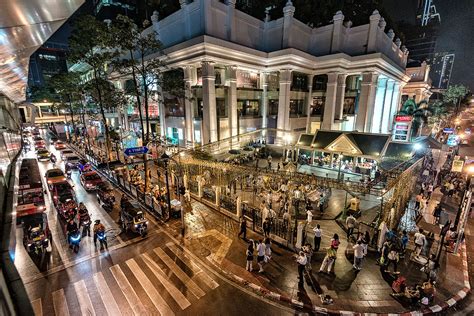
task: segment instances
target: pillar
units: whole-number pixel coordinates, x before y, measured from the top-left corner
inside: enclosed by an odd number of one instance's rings
[[[345,94],[346,85],[346,81],[347,75],[345,74],[339,74],[337,80],[336,100],[335,105],[335,119],[340,121],[343,117],[343,113]]]
[[[367,53],[375,52],[376,48],[376,44],[377,34],[379,31],[379,24],[381,17],[378,11],[379,10],[374,10],[372,14],[369,19],[369,27],[367,43]]]
[[[220,186],[216,186],[215,189],[215,202],[216,206],[220,207],[220,200],[221,188]]]
[[[295,10],[295,8],[292,3],[291,0],[288,0],[284,8],[283,9],[284,18],[283,19],[283,25],[282,44],[282,48],[287,48],[291,46],[291,30],[293,21],[293,17]]]
[[[267,128],[268,126],[268,74],[266,73],[261,73],[260,76],[260,85],[262,89],[262,99],[261,106],[262,124],[262,128]]]
[[[416,89],[415,92],[415,101],[417,104],[421,102],[423,99],[423,90],[421,89]]]
[[[333,129],[335,113],[336,93],[337,85],[338,73],[329,73],[328,78],[325,103],[324,110],[323,121],[321,125],[321,129],[329,130]]]
[[[216,108],[215,85],[215,78],[214,67],[212,63],[208,61],[204,61],[202,64],[202,83],[203,105],[202,133],[202,144],[206,144],[212,142],[216,142],[218,133],[217,132],[217,117]]]
[[[159,15],[158,11],[153,11],[151,18],[153,29],[155,31],[156,37],[157,40],[161,40],[160,36],[159,23]]]
[[[194,121],[193,123],[194,115],[194,110],[192,98],[193,96],[192,90],[193,80],[193,74],[194,66],[187,66],[183,68],[184,73],[185,93],[184,99],[185,111],[185,144],[194,142]]]
[[[397,114],[399,110],[399,100],[401,93],[401,87],[400,82],[394,82],[392,97],[391,103],[390,106],[390,113],[389,118],[388,129],[391,131],[393,127],[393,123],[395,115],[397,115]]]
[[[306,101],[306,112],[307,116],[306,125],[306,132],[309,133],[311,132],[311,110],[313,99],[312,95],[313,81],[314,75],[309,75],[307,76],[308,86],[308,91]]]
[[[380,133],[381,127],[381,122],[383,115],[382,110],[383,112],[384,101],[386,89],[388,78],[384,77],[380,77],[382,78],[378,78],[377,85],[375,101],[372,107],[369,103],[368,114],[369,127],[368,131],[375,133]]]
[[[394,85],[395,81],[391,79],[390,78],[387,82],[385,95],[383,107],[382,112],[382,117],[380,125],[380,133],[388,133],[391,128],[390,125],[391,119],[390,121],[391,107],[394,90]]]
[[[184,17],[183,20],[185,28],[185,37],[186,39],[190,39],[191,37],[191,31],[189,13],[189,7],[187,1],[188,0],[179,0],[180,5],[183,12]]]
[[[228,86],[227,91],[227,100],[228,118],[228,122],[230,134],[231,137],[239,135],[238,127],[238,123],[237,100],[237,79],[236,75],[237,67],[235,66],[227,66],[226,69],[226,86]]]
[[[375,94],[377,85],[377,81],[378,75],[372,72],[365,72],[362,74],[361,91],[359,97],[359,101],[355,126],[356,130],[360,132],[368,132],[369,130],[368,126],[370,126],[369,115],[369,108],[373,109],[373,105],[375,100]]]
[[[291,78],[291,70],[288,69],[284,70],[280,70],[279,85],[279,97],[278,112],[277,125],[277,129],[284,130],[290,130],[289,111],[290,113],[290,100]]]
[[[164,102],[163,93],[161,85],[157,85],[158,101],[159,118],[160,124],[160,133],[162,137],[165,136],[166,138],[166,122],[165,107]]]
[[[227,39],[230,41],[234,41],[235,43],[236,37],[235,16],[235,10],[236,0],[226,0],[225,3],[227,5],[226,26]]]
[[[335,15],[333,17],[333,28],[331,44],[331,53],[335,53],[340,52],[340,48],[344,18],[342,11],[337,11]]]

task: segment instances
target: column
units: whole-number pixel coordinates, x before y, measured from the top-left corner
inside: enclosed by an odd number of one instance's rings
[[[369,115],[369,108],[373,109],[373,105],[375,100],[376,87],[378,75],[372,72],[365,72],[362,74],[361,91],[359,97],[359,101],[355,126],[356,130],[360,132],[368,132],[370,129],[367,127],[370,126]]]
[[[189,12],[188,7],[187,0],[179,0],[179,2],[184,14],[184,22],[183,20],[185,27],[185,37],[186,39],[190,39],[191,37],[191,30],[190,23]]]
[[[291,0],[289,0],[283,9],[284,16],[283,21],[282,43],[282,48],[287,48],[291,46],[291,30],[293,22],[293,17],[295,10],[295,8],[292,3]]]
[[[268,74],[263,72],[261,73],[260,74],[260,87],[261,87],[263,91],[262,92],[261,113],[262,117],[262,128],[267,128],[268,124]]]
[[[160,133],[162,137],[167,135],[166,134],[166,126],[165,107],[164,102],[163,93],[161,85],[157,86],[158,97],[159,95],[158,102],[159,119],[160,123]]]
[[[340,52],[340,47],[342,34],[342,30],[344,18],[342,11],[337,11],[335,15],[333,17],[333,28],[331,44],[331,53],[335,53]]]
[[[308,87],[308,91],[306,101],[306,113],[307,117],[306,124],[306,132],[309,133],[311,132],[311,110],[313,98],[312,95],[313,81],[314,75],[307,75]]]
[[[324,108],[323,121],[321,125],[321,129],[325,130],[329,130],[333,129],[335,113],[336,94],[337,86],[338,73],[329,73],[328,76],[326,95]]]
[[[335,119],[340,121],[343,117],[343,112],[345,95],[346,83],[347,74],[339,74],[337,81],[336,99],[335,108]]]
[[[184,99],[185,111],[185,144],[194,142],[194,121],[193,123],[194,115],[194,110],[192,98],[193,97],[192,88],[193,82],[192,77],[193,77],[192,73],[195,67],[192,66],[187,66],[183,68],[184,73],[185,91]]]
[[[377,34],[379,31],[379,24],[381,17],[378,11],[379,10],[374,10],[372,14],[369,18],[370,22],[369,23],[369,27],[367,43],[367,53],[370,53],[375,51],[376,50],[376,46]]]
[[[208,61],[204,61],[202,64],[202,83],[203,105],[202,134],[202,144],[206,144],[208,143],[217,141],[217,116],[216,109],[215,86],[215,78],[214,67],[212,63]]]
[[[290,100],[291,78],[291,70],[288,69],[284,70],[280,70],[279,83],[279,99],[278,110],[277,125],[277,129],[284,130],[290,130],[289,114],[290,110]]]
[[[230,136],[236,136],[239,134],[238,127],[238,123],[237,100],[237,80],[236,76],[237,66],[227,66],[226,69],[226,86],[228,86],[227,93],[227,97],[228,121]]]
[[[415,101],[417,104],[421,102],[423,99],[423,90],[421,89],[416,89],[415,92]]]
[[[390,78],[387,82],[385,95],[383,108],[382,111],[382,118],[380,126],[380,133],[388,133],[390,129],[390,121],[391,107],[394,90],[394,85],[395,81],[391,79]]]
[[[395,116],[399,110],[399,100],[401,93],[402,88],[400,84],[400,82],[394,82],[394,84],[392,98],[390,106],[390,113],[389,118],[388,129],[391,131],[393,127],[393,121]]]
[[[369,105],[368,111],[369,131],[373,133],[379,133],[381,129],[381,122],[383,114],[382,114],[386,89],[388,78],[384,77],[380,77],[378,80],[375,101],[372,107]]]
[[[235,41],[236,37],[235,19],[234,14],[235,10],[236,0],[226,0],[225,3],[227,6],[226,27],[227,39],[230,41]]]

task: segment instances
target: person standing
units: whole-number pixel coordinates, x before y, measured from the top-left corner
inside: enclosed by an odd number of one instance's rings
[[[240,231],[238,235],[239,238],[242,234],[244,240],[248,239],[246,237],[247,225],[245,217],[242,217],[240,225]]]
[[[329,273],[333,272],[333,270],[337,256],[337,251],[340,244],[339,237],[337,233],[336,233],[331,240],[331,242],[330,246],[327,251],[326,255],[321,265],[319,272],[325,272]]]
[[[307,223],[310,224],[311,224],[313,215],[312,211],[308,209],[307,212]]]
[[[302,251],[300,251],[298,256],[296,260],[298,264],[299,283],[300,285],[304,285],[304,277],[303,272],[304,274],[305,267],[307,263],[307,259],[306,254]]]
[[[440,217],[441,215],[441,211],[442,209],[440,203],[438,203],[433,212],[434,220],[434,224],[439,224]]]
[[[403,258],[404,256],[409,239],[408,235],[406,230],[403,230],[401,240],[402,254]]]
[[[253,270],[253,266],[254,248],[254,244],[252,240],[250,240],[246,252],[246,270],[250,272],[254,271]]]
[[[270,237],[270,232],[271,228],[269,219],[267,218],[266,218],[262,226],[265,238],[266,237]]]
[[[319,200],[319,210],[321,214],[324,212],[324,196],[325,195],[321,194]]]
[[[265,262],[269,262],[267,261],[271,259],[272,252],[271,247],[271,239],[267,237],[265,240]]]
[[[314,251],[319,251],[321,242],[321,236],[322,230],[321,232],[320,225],[318,224],[313,228],[314,234]]]
[[[354,263],[353,265],[354,269],[359,270],[361,270],[361,267],[362,261],[364,257],[364,248],[361,240],[358,240],[356,244],[356,245],[353,246],[354,254]]]
[[[390,265],[393,265],[394,269],[393,273],[398,273],[397,268],[398,263],[399,259],[399,254],[398,247],[394,244],[392,243],[389,249],[389,252],[387,256],[388,262],[385,268],[385,272],[389,272],[389,269]]]
[[[420,227],[419,232],[415,233],[414,238],[415,238],[414,243],[415,241],[415,249],[413,253],[415,254],[415,258],[418,258],[426,242],[426,238],[424,234],[423,233],[423,228],[422,230]]]
[[[265,246],[262,240],[259,240],[257,247],[257,263],[259,266],[259,273],[260,273],[264,272],[263,265],[265,258]]]
[[[347,233],[347,238],[350,239],[350,238],[353,233],[355,227],[357,223],[357,221],[353,215],[351,214],[347,217],[346,221]]]

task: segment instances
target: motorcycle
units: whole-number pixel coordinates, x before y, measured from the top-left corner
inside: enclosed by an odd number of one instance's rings
[[[78,253],[79,249],[79,245],[81,240],[81,235],[79,230],[76,231],[69,234],[69,243],[75,253]]]
[[[135,228],[138,233],[139,233],[141,237],[145,237],[147,234],[147,225],[145,221],[144,223],[136,224],[135,223]]]
[[[67,179],[71,179],[72,174],[72,170],[70,169],[69,168],[66,172]]]
[[[101,248],[104,246],[106,247],[104,248],[108,248],[107,241],[107,237],[105,232],[103,231],[99,231],[101,232],[97,232],[97,238],[99,241]]]
[[[57,160],[56,156],[52,155],[51,154],[50,159],[51,162],[54,166]]]

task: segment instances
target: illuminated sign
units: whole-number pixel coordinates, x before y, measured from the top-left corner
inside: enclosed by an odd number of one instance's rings
[[[443,132],[447,134],[451,134],[455,131],[454,130],[453,128],[445,128],[444,127]]]
[[[464,161],[460,160],[453,160],[452,167],[451,171],[454,172],[462,172],[463,167],[464,163]]]
[[[412,116],[406,115],[400,115],[395,117],[395,122],[411,122],[412,120]]]

